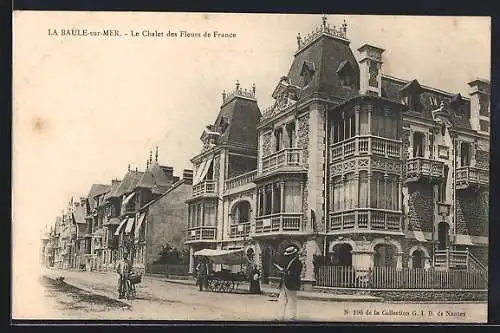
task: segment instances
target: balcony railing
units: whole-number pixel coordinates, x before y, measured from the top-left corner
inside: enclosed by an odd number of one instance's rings
[[[225,182],[225,190],[227,190],[239,187],[247,184],[252,182],[256,176],[257,172],[256,170],[253,170],[249,172],[229,179]]]
[[[230,232],[229,237],[232,238],[242,238],[249,237],[251,226],[250,222],[244,222],[246,223],[241,223],[233,225],[230,226]]]
[[[368,155],[372,154],[395,158],[401,158],[401,141],[386,138],[371,136],[356,136],[344,141],[330,145],[330,162],[334,162],[351,156]]]
[[[394,231],[402,231],[402,221],[400,213],[368,208],[359,209],[333,213],[330,213],[330,231],[335,232],[335,231],[352,230],[371,230]]]
[[[290,232],[298,232],[303,231],[302,217],[302,213],[278,213],[265,216],[258,217],[255,223],[255,234],[271,233]]]
[[[297,148],[286,148],[281,150],[270,155],[266,156],[262,158],[262,173],[266,173],[275,171],[281,168],[298,167],[303,167],[303,149]]]
[[[444,173],[444,163],[440,161],[433,160],[422,157],[416,157],[408,160],[406,164],[406,181],[409,182],[413,181],[417,181],[423,178],[428,179],[434,179],[438,180],[443,178]]]
[[[456,179],[456,189],[464,189],[470,186],[488,186],[489,182],[489,171],[487,170],[468,166],[464,167],[457,168]]]
[[[192,195],[194,197],[196,197],[204,195],[212,195],[216,194],[216,190],[217,186],[216,187],[216,182],[211,180],[207,180],[193,186]]]
[[[210,226],[201,226],[197,227],[194,227],[187,230],[186,239],[186,241],[196,241],[215,240],[216,238],[216,227]]]

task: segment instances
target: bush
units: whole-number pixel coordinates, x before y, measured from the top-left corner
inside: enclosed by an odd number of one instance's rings
[[[189,252],[186,248],[180,251],[176,248],[173,248],[170,244],[166,243],[168,244],[162,246],[160,253],[160,257],[153,264],[176,265],[189,265]]]

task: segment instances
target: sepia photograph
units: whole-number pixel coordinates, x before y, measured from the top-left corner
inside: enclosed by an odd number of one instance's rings
[[[12,307],[12,320],[155,320],[263,322],[487,323],[488,317],[491,17],[383,15],[114,12],[13,11]]]

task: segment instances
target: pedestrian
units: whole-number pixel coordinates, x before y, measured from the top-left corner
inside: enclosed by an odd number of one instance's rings
[[[127,286],[126,287],[126,282],[129,277],[131,270],[131,263],[128,259],[128,254],[129,253],[125,252],[123,254],[123,258],[117,263],[116,270],[119,276],[118,283],[118,289],[119,297],[120,299],[124,298]]]
[[[202,257],[196,269],[197,273],[197,279],[198,279],[197,283],[199,286],[199,290],[203,292],[203,288],[208,289],[208,262],[207,264],[208,259],[206,257]]]
[[[257,265],[254,264],[251,271],[250,286],[250,293],[253,294],[261,294],[260,279],[260,275],[261,275],[260,271],[257,266]]]
[[[302,264],[299,259],[298,254],[298,248],[294,246],[290,246],[284,251],[283,256],[284,267],[275,264],[281,274],[279,302],[279,320],[293,320],[296,318],[297,308],[297,292],[300,288],[300,283],[302,268]]]

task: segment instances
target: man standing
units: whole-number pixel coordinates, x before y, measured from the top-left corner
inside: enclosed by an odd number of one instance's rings
[[[206,257],[202,257],[196,269],[197,271],[198,282],[200,291],[203,291],[203,287],[208,288],[208,265]]]
[[[280,320],[295,320],[297,309],[297,292],[300,288],[300,283],[302,268],[302,264],[299,259],[298,254],[298,249],[294,246],[289,246],[283,254],[286,264],[285,268],[275,264],[276,267],[280,270],[282,278],[280,283],[281,289],[279,298],[280,310]]]
[[[119,275],[118,286],[119,297],[120,299],[124,298],[126,289],[126,282],[129,277],[131,270],[131,264],[129,260],[128,261],[128,256],[127,252],[123,252],[123,257],[117,264],[117,268],[116,270]]]

